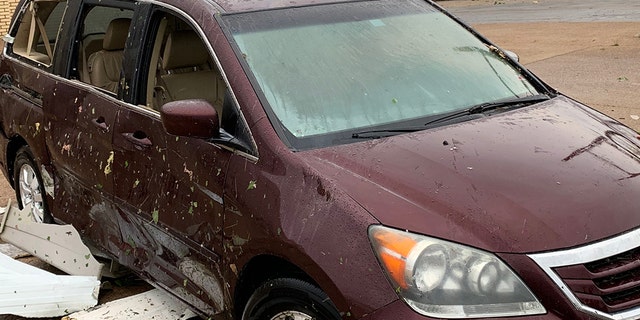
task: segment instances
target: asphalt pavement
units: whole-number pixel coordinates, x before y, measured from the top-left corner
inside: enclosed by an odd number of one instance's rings
[[[640,1],[636,0],[556,0],[541,0],[521,1],[505,0],[499,1],[494,0],[490,1],[473,1],[478,3],[452,7],[446,2],[462,2],[460,1],[446,1],[441,3],[449,8],[452,12],[461,17],[467,22],[472,24],[479,23],[508,23],[531,22],[603,22],[640,22]]]

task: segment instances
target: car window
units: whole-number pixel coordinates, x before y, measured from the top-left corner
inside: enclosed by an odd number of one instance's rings
[[[209,50],[200,36],[190,25],[174,15],[164,13],[156,15],[157,26],[155,36],[151,37],[153,44],[146,47],[151,48],[147,85],[146,105],[152,109],[157,110],[166,103],[179,100],[194,99],[205,99],[221,114],[226,85],[209,54]]]
[[[52,1],[27,1],[22,9],[17,32],[14,38],[12,49],[13,53],[45,66],[50,66],[54,60],[55,46],[59,36],[62,21],[67,8],[67,4],[66,0],[56,0]]]
[[[175,101],[195,99],[204,99],[217,111],[223,133],[234,137],[238,147],[244,152],[255,155],[254,149],[250,147],[252,139],[245,121],[235,103],[224,79],[210,52],[209,46],[200,33],[195,30],[192,25],[174,14],[163,11],[157,11],[151,20],[151,27],[150,43],[144,47],[149,52],[142,52],[143,57],[147,57],[145,77],[141,81],[146,89],[141,93],[140,103],[158,112],[164,104]]]
[[[334,143],[331,139],[315,144],[326,136],[339,135],[350,137],[352,132],[386,125],[405,128],[410,121],[425,124],[427,118],[484,103],[502,99],[537,95],[537,91],[515,67],[463,27],[424,1],[378,1],[375,5],[365,2],[344,3],[288,9],[243,13],[223,16],[223,20],[230,31],[248,68],[255,78],[254,82],[262,91],[265,103],[271,110],[271,121],[275,128],[283,127],[288,140],[313,147]]]
[[[86,6],[83,11],[83,19],[80,24],[76,37],[77,41],[76,52],[77,59],[73,59],[71,69],[77,72],[70,76],[92,85],[113,94],[117,94],[122,68],[122,64],[124,57],[124,49],[129,33],[133,11],[128,9],[102,6]]]

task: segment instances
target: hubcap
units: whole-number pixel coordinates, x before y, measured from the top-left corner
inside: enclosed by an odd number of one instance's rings
[[[311,316],[307,314],[297,311],[284,311],[277,314],[270,319],[273,320],[313,320],[315,319]]]
[[[24,208],[29,208],[33,221],[40,223],[42,223],[44,219],[44,215],[43,198],[38,180],[35,171],[30,165],[25,164],[20,167],[18,184],[20,200]]]

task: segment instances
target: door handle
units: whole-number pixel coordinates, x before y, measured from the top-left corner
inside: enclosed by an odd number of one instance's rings
[[[11,75],[5,73],[1,76],[0,77],[0,88],[5,89],[12,89],[13,85],[13,79],[11,76]]]
[[[109,127],[107,125],[104,117],[103,116],[99,116],[98,118],[92,120],[92,124],[105,133],[109,131]]]
[[[130,142],[139,150],[145,149],[150,147],[154,144],[152,142],[144,132],[140,131],[135,131],[137,132],[129,133],[122,133],[122,135],[126,140]]]

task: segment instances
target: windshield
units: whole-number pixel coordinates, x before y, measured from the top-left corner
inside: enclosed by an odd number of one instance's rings
[[[332,144],[355,130],[400,124],[474,106],[486,102],[538,94],[537,90],[508,62],[463,27],[425,2],[417,1],[368,1],[237,14],[223,17],[270,109],[271,121],[294,147],[314,147]]]

